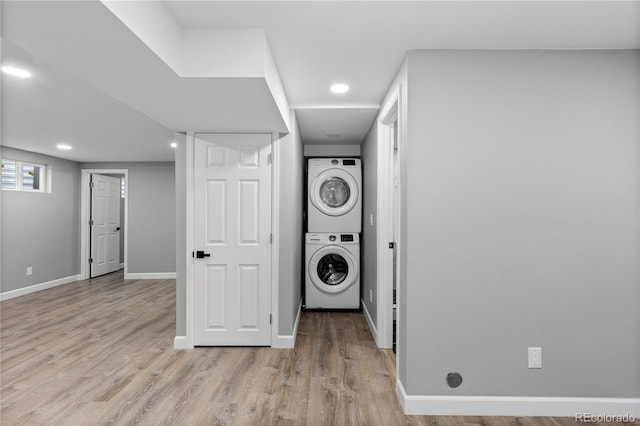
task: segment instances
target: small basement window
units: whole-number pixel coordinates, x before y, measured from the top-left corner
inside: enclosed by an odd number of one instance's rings
[[[46,166],[40,164],[24,162],[10,159],[2,159],[1,186],[2,190],[12,190],[34,192],[45,192],[46,184]]]

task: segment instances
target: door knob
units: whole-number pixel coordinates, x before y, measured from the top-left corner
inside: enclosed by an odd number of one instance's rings
[[[201,259],[206,257],[210,257],[211,255],[208,253],[203,252],[205,251],[198,250],[200,251],[196,251],[196,258]]]
[[[122,227],[116,227],[115,231],[119,231],[121,228]]]

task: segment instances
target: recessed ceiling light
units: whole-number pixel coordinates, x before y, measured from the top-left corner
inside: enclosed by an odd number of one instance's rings
[[[56,147],[57,148],[61,150],[70,150],[73,148],[70,145],[66,144],[57,144]]]
[[[8,66],[2,66],[1,68],[3,72],[10,75],[22,78],[30,78],[32,74],[28,71],[24,69],[16,67]]]
[[[334,93],[341,94],[341,93],[345,93],[349,91],[349,87],[347,84],[339,83],[331,86],[330,90]]]
[[[173,142],[169,145],[173,148],[177,148],[177,143],[175,142]]]

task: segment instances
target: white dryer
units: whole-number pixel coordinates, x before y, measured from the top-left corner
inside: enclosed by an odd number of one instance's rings
[[[357,233],[361,232],[362,192],[362,176],[361,163],[360,159],[347,158],[321,159],[317,158],[308,160],[308,189],[307,232]]]
[[[355,233],[307,233],[305,249],[306,259],[305,306],[308,309],[358,309],[360,305],[360,248],[359,235]]]

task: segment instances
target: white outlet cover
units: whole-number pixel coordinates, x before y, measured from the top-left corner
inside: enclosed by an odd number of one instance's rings
[[[528,369],[542,369],[542,347],[528,347]]]

